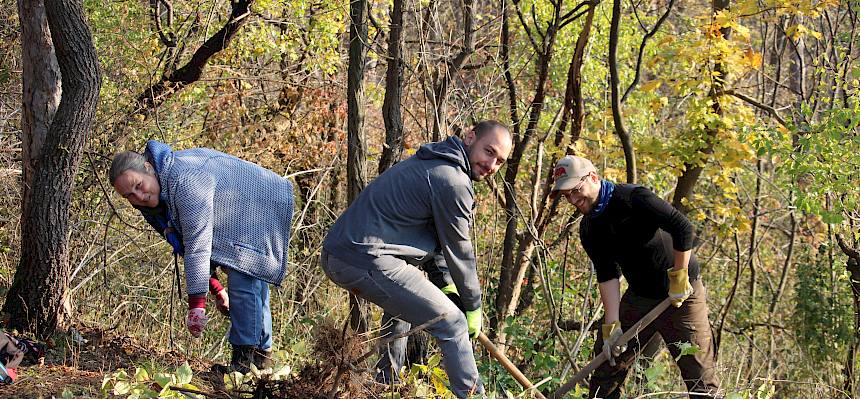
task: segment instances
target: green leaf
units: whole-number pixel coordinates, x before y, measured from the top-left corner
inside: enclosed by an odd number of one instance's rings
[[[665,371],[665,367],[661,364],[656,364],[645,370],[645,374],[646,378],[649,382],[652,382],[659,378]]]
[[[175,378],[173,375],[162,373],[157,373],[154,377],[154,381],[159,384],[162,388],[165,388],[172,384],[175,380]]]
[[[130,384],[126,381],[117,381],[117,382],[114,386],[114,387],[113,391],[114,395],[124,395],[128,394],[131,388]]]
[[[139,367],[136,369],[135,376],[135,381],[139,382],[148,381],[150,378],[149,374],[146,369]]]
[[[700,348],[696,345],[686,342],[675,344],[680,348],[680,353],[677,358],[687,355],[693,355],[699,352]]]
[[[73,393],[67,388],[64,388],[63,392],[62,393],[62,399],[72,399],[75,397]]]
[[[176,373],[177,377],[177,384],[187,384],[191,382],[193,375],[193,373],[188,363],[186,361],[183,365],[178,368]]]

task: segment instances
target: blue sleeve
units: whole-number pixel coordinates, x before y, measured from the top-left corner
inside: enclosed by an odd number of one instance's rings
[[[177,212],[176,219],[182,233],[185,250],[184,260],[187,289],[189,295],[205,294],[208,290],[213,237],[213,207],[215,183],[213,177],[207,173],[198,171],[189,171],[181,176],[174,190],[174,200]]]

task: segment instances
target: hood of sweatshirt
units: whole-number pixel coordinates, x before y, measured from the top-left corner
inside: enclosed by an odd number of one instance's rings
[[[437,158],[446,160],[458,166],[468,175],[470,175],[470,165],[468,161],[468,152],[462,140],[455,136],[452,136],[443,141],[426,144],[420,147],[416,154],[419,159],[432,159]]]

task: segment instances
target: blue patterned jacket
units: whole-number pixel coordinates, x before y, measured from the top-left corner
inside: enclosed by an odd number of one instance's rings
[[[202,148],[173,151],[169,145],[156,141],[148,141],[145,156],[154,167],[159,180],[161,201],[166,205],[169,222],[179,234],[183,245],[187,290],[188,295],[206,294],[211,263],[231,268],[276,285],[280,285],[288,269],[288,245],[294,204],[292,184],[288,180],[265,168],[218,151]],[[144,217],[157,229],[154,218],[144,212]]]

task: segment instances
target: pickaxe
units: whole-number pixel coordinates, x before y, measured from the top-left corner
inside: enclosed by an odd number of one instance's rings
[[[671,303],[671,298],[666,298],[630,328],[616,341],[616,345],[623,346],[634,337],[638,335],[641,331],[649,325],[667,309]],[[550,399],[560,399],[569,391],[607,360],[605,353],[601,352],[556,391],[550,395]]]

